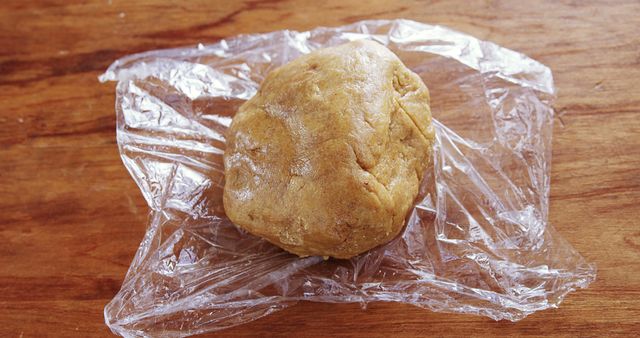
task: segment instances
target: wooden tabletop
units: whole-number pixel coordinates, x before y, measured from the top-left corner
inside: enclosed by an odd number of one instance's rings
[[[555,107],[559,114],[554,133],[550,221],[587,259],[598,264],[598,277],[590,288],[569,294],[559,309],[538,312],[517,323],[497,322],[481,317],[435,313],[409,306],[389,303],[374,303],[364,312],[356,305],[303,303],[257,321],[221,332],[225,336],[301,335],[318,336],[467,336],[486,335],[631,336],[640,332],[640,60],[640,4],[636,1],[551,1],[539,2],[503,1],[396,1],[330,0],[320,9],[313,5],[321,1],[287,1],[271,0],[162,2],[157,0],[129,1],[44,0],[40,1],[4,0],[0,3],[0,336],[19,337],[63,336],[67,337],[110,336],[103,319],[103,307],[117,292],[147,224],[147,207],[139,191],[121,163],[115,140],[114,83],[98,84],[97,77],[117,57],[146,50],[207,43],[238,34],[286,29],[305,30],[318,26],[335,26],[370,18],[406,18],[433,24],[442,24],[529,55],[552,68],[559,94]]]

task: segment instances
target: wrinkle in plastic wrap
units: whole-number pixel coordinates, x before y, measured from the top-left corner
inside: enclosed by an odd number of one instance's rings
[[[550,182],[553,82],[549,68],[523,55],[445,28],[404,20],[386,21],[374,20],[336,28],[318,28],[308,32],[283,31],[230,38],[211,45],[148,52],[119,59],[100,77],[101,81],[117,81],[117,139],[122,159],[151,208],[149,227],[117,296],[105,307],[105,319],[112,331],[124,336],[182,336],[227,328],[259,318],[304,300],[323,302],[358,302],[389,301],[406,303],[436,311],[475,314],[497,319],[519,320],[536,311],[557,306],[569,291],[587,286],[595,277],[595,266],[585,261],[547,222]],[[388,46],[411,69],[421,77],[430,89],[437,134],[433,168],[425,174],[419,202],[412,210],[402,233],[393,241],[350,260],[324,260],[320,257],[299,258],[239,229],[226,218],[222,207],[224,133],[238,107],[255,93],[268,71],[315,49],[359,39],[373,39]]]

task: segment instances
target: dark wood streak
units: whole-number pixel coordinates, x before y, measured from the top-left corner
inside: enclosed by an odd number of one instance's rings
[[[637,251],[640,251],[640,232],[636,232],[631,234],[627,237],[625,237],[625,243]]]
[[[98,125],[85,128],[79,128],[71,130],[63,131],[52,131],[39,133],[35,133],[29,134],[30,138],[54,137],[67,136],[80,136],[97,133],[106,133],[110,135],[114,133],[115,125],[112,121],[108,121],[111,123],[102,123]],[[112,119],[112,117],[108,117],[105,119]]]
[[[234,11],[213,22],[201,24],[189,27],[186,29],[180,29],[168,30],[150,33],[143,35],[144,38],[163,39],[175,39],[180,37],[184,38],[187,37],[192,38],[206,36],[207,38],[211,37],[203,34],[203,31],[234,22],[236,16],[237,16],[246,10],[245,8],[241,8]]]
[[[3,299],[7,301],[18,302],[47,301],[68,299],[83,300],[89,300],[104,299],[104,293],[116,293],[120,288],[121,281],[116,278],[93,276],[66,276],[57,278],[30,277],[12,278],[0,277],[0,289],[8,295]],[[27,288],[31,290],[30,297],[26,300],[19,292],[21,288]]]
[[[581,193],[570,194],[554,195],[553,197],[557,199],[569,200],[570,199],[592,199],[596,197],[608,195],[618,195],[624,193],[631,193],[635,192],[640,191],[640,184],[634,184],[633,182],[629,182],[623,186],[607,186],[603,188],[580,192]]]
[[[244,6],[229,13],[220,18],[208,23],[199,24],[183,29],[166,30],[142,35],[143,37],[157,39],[169,39],[173,40],[177,38],[206,38],[208,42],[212,41],[212,35],[204,33],[205,31],[227,25],[233,24],[238,16],[248,11],[269,8],[273,9],[277,8],[276,4],[284,2],[281,0],[257,0],[253,1],[248,1],[244,2]]]
[[[343,20],[347,22],[354,22],[368,19],[377,18],[393,19],[397,17],[402,17],[397,15],[408,10],[409,8],[405,6],[401,6],[391,11],[382,11],[369,13],[362,15],[351,15],[344,18]]]
[[[133,49],[125,50],[106,49],[57,57],[51,57],[28,60],[10,60],[0,63],[0,71],[3,75],[0,79],[0,86],[14,85],[15,86],[24,86],[32,83],[50,79],[56,77],[80,74],[90,72],[104,71],[113,61],[122,56],[143,51],[153,47],[150,45],[142,45]],[[37,71],[37,74],[29,74],[33,70]],[[30,75],[22,76],[23,72]]]

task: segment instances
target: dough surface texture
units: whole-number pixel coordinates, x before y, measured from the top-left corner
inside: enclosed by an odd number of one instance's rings
[[[225,170],[224,207],[227,215],[237,226],[299,256],[319,255],[340,258],[350,258],[391,240],[400,232],[417,195],[424,172],[431,164],[434,135],[429,104],[429,92],[421,79],[402,64],[398,57],[385,47],[373,41],[362,40],[314,51],[268,73],[257,94],[241,106],[227,132],[227,142],[224,157]]]

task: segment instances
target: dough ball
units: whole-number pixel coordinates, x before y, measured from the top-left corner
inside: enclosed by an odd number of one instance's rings
[[[339,258],[349,258],[389,241],[399,233],[418,193],[420,182],[427,167],[431,164],[434,131],[431,121],[428,90],[419,77],[404,66],[394,53],[376,42],[361,40],[312,52],[272,71],[265,79],[256,95],[240,107],[227,133],[227,147],[224,155],[225,173],[224,206],[227,216],[238,226],[288,251],[301,256],[318,255]]]

